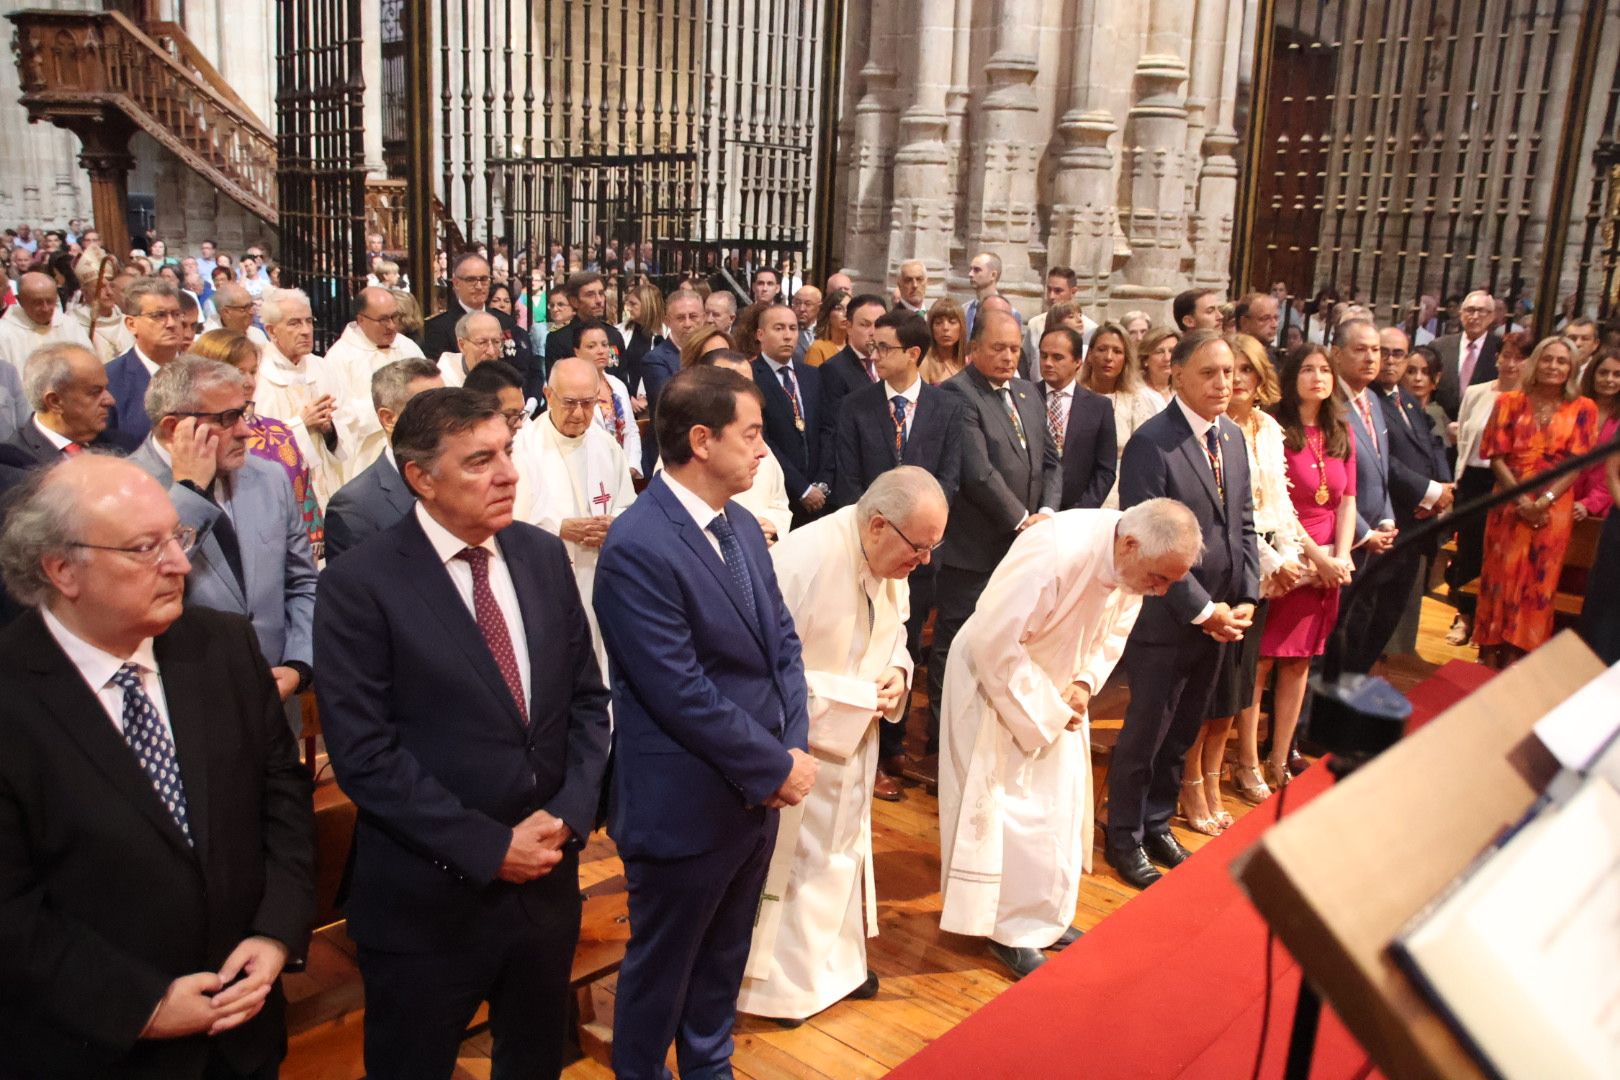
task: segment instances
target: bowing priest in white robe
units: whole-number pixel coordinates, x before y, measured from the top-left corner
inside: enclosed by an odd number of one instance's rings
[[[878,989],[867,968],[865,938],[877,934],[877,909],[872,865],[871,812],[881,723],[905,722],[913,664],[906,647],[906,621],[909,614],[908,574],[927,559],[946,531],[947,501],[937,481],[920,467],[899,467],[878,477],[857,503],[790,533],[771,549],[779,585],[801,641],[809,707],[809,747],[819,766],[812,790],[799,806],[783,809],[737,1008],[794,1025],[847,997],[870,998]]]
[[[344,439],[335,417],[344,388],[344,379],[327,358],[313,353],[314,323],[310,303],[303,290],[272,288],[264,289],[261,311],[270,342],[262,347],[254,391],[255,412],[288,425],[310,471],[311,488],[323,513],[331,497],[348,480],[353,444]]]
[[[334,414],[340,441],[349,448],[346,458],[347,479],[355,477],[380,456],[388,442],[371,400],[371,375],[388,364],[403,359],[424,357],[418,344],[399,332],[399,302],[387,288],[368,287],[360,291],[355,318],[326,353],[327,364],[343,382]]]
[[[0,356],[14,367],[18,376],[22,375],[29,357],[40,348],[50,344],[74,344],[93,349],[91,340],[77,320],[61,309],[55,280],[44,273],[26,272],[17,281],[17,302],[5,310],[0,319]]]
[[[556,363],[546,386],[547,411],[526,425],[515,441],[513,455],[519,472],[515,516],[559,536],[565,543],[586,612],[598,660],[605,677],[607,657],[591,601],[598,555],[613,522],[636,498],[626,456],[615,440],[593,422],[599,373],[592,363],[571,357]]]
[[[995,570],[973,614],[960,630],[947,663],[942,705],[939,783],[944,931],[989,938],[991,952],[1021,977],[1045,961],[1041,949],[1065,946],[1080,935],[1072,926],[1083,872],[1090,869],[1093,820],[1087,706],[1118,662],[1146,594],[1161,595],[1202,557],[1202,535],[1192,511],[1171,499],[1153,499],[1127,510],[1070,510],[1026,527]]]

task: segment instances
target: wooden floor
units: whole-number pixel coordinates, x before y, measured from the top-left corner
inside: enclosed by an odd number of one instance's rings
[[[739,1017],[734,1068],[739,1078],[880,1077],[1011,985],[1005,969],[987,954],[981,941],[941,932],[937,923],[940,910],[937,801],[920,787],[910,786],[902,803],[875,803],[873,818],[874,865],[878,891],[880,936],[869,941],[869,966],[882,982],[877,997],[868,1001],[839,1003],[795,1030],[785,1030],[768,1020]],[[1417,654],[1393,659],[1383,672],[1404,691],[1439,665],[1451,659],[1475,659],[1474,650],[1449,647],[1442,641],[1454,611],[1431,596],[1424,601]],[[1083,881],[1075,924],[1090,928],[1137,895],[1104,862],[1097,848],[1094,873]],[[622,885],[621,866],[609,842],[601,838],[588,848],[582,867],[582,887]],[[466,1041],[455,1076],[485,1078],[491,1075],[487,1034]],[[1095,726],[1117,726],[1123,715],[1126,692],[1110,690],[1092,704]],[[284,1074],[350,1080],[347,1069],[324,1069],[321,1062],[289,1060]],[[594,995],[599,1021],[610,1024],[616,980],[611,977],[597,984]],[[612,1076],[608,1068],[585,1058],[569,1066],[564,1075],[575,1080]],[[1175,835],[1194,851],[1209,839],[1184,829],[1178,817]],[[1226,788],[1225,805],[1236,818],[1251,809]],[[920,732],[921,711],[913,710],[913,734]]]

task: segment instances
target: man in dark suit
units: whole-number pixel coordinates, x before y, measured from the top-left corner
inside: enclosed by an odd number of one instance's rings
[[[836,487],[836,442],[842,403],[848,394],[879,381],[873,354],[874,333],[877,321],[888,312],[882,297],[870,293],[852,297],[847,306],[848,327],[846,346],[817,369],[821,384],[819,438],[823,450],[818,478],[830,491]]]
[[[743,346],[754,351],[754,378],[763,396],[763,438],[780,463],[795,524],[815,518],[825,507],[831,491],[831,484],[819,478],[822,453],[835,453],[834,446],[822,446],[820,427],[821,392],[820,369],[790,360],[797,331],[796,317],[787,305],[775,304],[763,309],[756,323],[755,340]]]
[[[0,864],[0,1076],[273,1078],[287,1047],[279,972],[304,954],[314,910],[312,792],[250,625],[238,616],[182,606],[188,549],[194,540],[157,483],[131,463],[86,454],[37,472],[18,490],[0,545],[6,588],[31,608],[0,635]]]
[[[946,663],[952,638],[969,616],[997,564],[1022,530],[1052,515],[1061,498],[1061,462],[1055,445],[1048,434],[1044,410],[1035,387],[1015,374],[1022,355],[1022,328],[1014,315],[985,308],[978,319],[967,367],[943,385],[962,401],[960,482],[940,552],[935,583],[936,617],[928,672],[931,718],[927,748],[930,754],[938,750],[938,718]]]
[[[517,474],[510,457],[511,429],[491,397],[461,388],[439,388],[411,399],[393,432],[392,450],[419,502],[413,511],[333,565],[320,579],[315,636],[323,677],[317,689],[325,735],[337,779],[359,809],[348,916],[366,992],[365,1065],[372,1076],[442,1078],[453,1071],[457,1048],[480,1002],[489,1000],[496,1076],[557,1076],[568,1031],[569,976],[579,923],[578,852],[594,827],[608,745],[607,701],[583,608],[561,540],[511,518]]]
[[[325,552],[328,563],[367,538],[395,524],[415,507],[415,496],[405,484],[390,446],[371,465],[333,494],[325,513]],[[390,437],[401,413],[410,399],[423,391],[444,386],[441,373],[433,363],[420,357],[388,363],[371,376],[371,397],[386,439]]]
[[[948,505],[961,481],[961,398],[922,382],[918,367],[931,339],[926,321],[900,307],[876,320],[870,352],[880,381],[854,390],[843,401],[836,442],[838,463],[834,503],[840,507],[855,504],[875,478],[900,465],[915,465],[928,471],[940,484]],[[874,787],[875,797],[894,802],[904,796],[898,780],[906,771],[904,724],[880,725],[879,773]],[[922,631],[934,603],[934,569],[931,561],[920,565],[908,575],[910,610],[907,626],[907,645],[914,662],[923,660]]]
[[[138,440],[144,439],[152,428],[144,407],[145,392],[152,376],[180,353],[183,340],[182,316],[178,289],[166,280],[155,277],[137,278],[126,287],[124,295],[124,320],[135,341],[132,348],[109,363],[106,368],[109,390],[114,400],[108,423],[111,428]]]
[[[626,346],[623,336],[607,317],[607,299],[605,279],[599,273],[587,271],[571,274],[563,287],[575,314],[571,323],[552,331],[547,337],[542,372],[538,373],[540,388],[529,396],[542,397],[544,381],[556,361],[576,355],[577,334],[585,323],[599,322],[606,326],[615,358],[623,356]]]
[[[1138,429],[1126,446],[1120,470],[1120,502],[1123,509],[1160,496],[1176,499],[1194,512],[1204,536],[1204,553],[1197,567],[1162,596],[1147,596],[1122,658],[1132,694],[1109,774],[1109,800],[1105,858],[1128,883],[1143,889],[1161,876],[1152,863],[1174,867],[1190,855],[1170,833],[1186,754],[1204,721],[1224,655],[1250,626],[1259,592],[1259,564],[1245,443],[1240,429],[1224,415],[1232,392],[1235,354],[1227,340],[1212,330],[1190,330],[1178,345],[1171,363],[1176,396],[1169,406]]]
[[[1081,336],[1071,328],[1059,326],[1044,331],[1038,343],[1041,381],[1036,384],[1045,406],[1047,429],[1061,456],[1063,482],[1059,510],[1101,508],[1115,482],[1118,457],[1113,410],[1110,400],[1081,386],[1077,379],[1083,350]]]
[[[807,693],[799,643],[757,522],[730,499],[746,490],[764,453],[760,391],[743,376],[717,367],[695,367],[679,374],[665,386],[655,425],[665,469],[621,517],[601,550],[593,599],[613,675],[616,756],[609,830],[624,861],[632,933],[619,977],[613,1046],[613,1070],[623,1080],[666,1077],[665,1056],[673,1039],[682,1076],[729,1076],[734,1017],[754,919],[777,831],[777,808],[801,802],[814,780],[817,763],[807,752]],[[788,357],[793,335],[791,311],[787,315]]]
[[[140,445],[140,440],[108,428],[108,419],[114,402],[108,390],[106,368],[88,348],[70,343],[56,343],[37,350],[27,360],[24,385],[34,411],[10,442],[38,464],[52,464],[88,447],[126,454]]]
[[[691,335],[705,325],[704,299],[693,290],[682,288],[670,294],[665,306],[665,321],[671,334],[659,342],[647,353],[642,366],[643,391],[648,401],[647,413],[651,417],[662,388],[681,368],[681,351]],[[652,476],[657,458],[657,446],[655,437],[642,438],[642,456],[639,470],[643,476]]]
[[[1433,345],[1442,362],[1442,375],[1435,389],[1435,398],[1452,421],[1457,419],[1463,393],[1468,386],[1494,380],[1497,375],[1496,357],[1502,341],[1490,330],[1496,311],[1495,299],[1483,289],[1465,295],[1459,309],[1462,333],[1444,335],[1435,339]]]
[[[513,365],[525,378],[526,392],[537,398],[542,392],[544,376],[540,365],[534,362],[528,333],[517,326],[515,319],[509,314],[487,306],[492,280],[490,263],[477,253],[468,253],[455,258],[451,270],[451,293],[446,310],[428,319],[423,326],[422,349],[425,357],[436,362],[443,354],[458,351],[455,327],[464,315],[475,312],[485,312],[495,317],[500,324],[504,341],[499,358]]]

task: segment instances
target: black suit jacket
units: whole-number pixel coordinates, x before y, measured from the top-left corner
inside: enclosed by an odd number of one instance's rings
[[[962,406],[959,439],[961,446],[960,484],[937,559],[941,564],[986,574],[992,572],[1015,538],[1024,517],[1043,508],[1057,509],[1061,495],[1061,462],[1046,428],[1044,406],[1035,388],[1024,379],[1013,378],[1008,385],[1027,439],[1021,443],[1001,399],[977,369],[970,366],[942,384],[942,389],[957,396]]]
[[[962,404],[958,398],[923,381],[912,415],[903,455],[895,453],[895,429],[887,384],[880,382],[854,390],[844,399],[836,437],[837,468],[833,502],[839,507],[854,504],[879,475],[902,464],[924,468],[939,481],[948,502],[953,499],[960,482],[961,446],[959,438]]]
[[[244,617],[189,607],[154,643],[181,772],[194,844],[189,846],[114,724],[36,612],[25,613],[0,634],[0,795],[0,1076],[201,1078],[212,1044],[238,1071],[249,1072],[284,1056],[286,1035],[279,988],[256,1018],[214,1040],[202,1036],[156,1043],[136,1040],[173,978],[218,968],[244,937],[264,934],[285,944],[293,961],[303,957],[314,912],[312,791],[251,625]]]
[[[577,904],[577,863],[570,856],[550,873],[522,886],[496,879],[515,825],[540,808],[564,820],[580,842],[594,829],[608,747],[607,699],[574,575],[561,540],[530,525],[514,523],[495,536],[518,594],[531,666],[530,722],[526,727],[485,640],[413,512],[332,564],[321,576],[315,620],[316,687],[325,736],[338,781],[359,810],[348,908],[349,934],[360,945],[392,952],[453,951],[471,938],[531,918],[544,919],[551,904]]]
[[[515,367],[525,378],[525,393],[534,396],[544,384],[544,374],[534,362],[528,332],[519,327],[512,316],[493,308],[486,307],[486,312],[494,316],[500,324],[505,338],[501,359]],[[466,312],[452,291],[445,311],[426,320],[423,329],[421,345],[426,358],[436,363],[443,353],[459,351],[454,329],[456,324]]]
[[[1457,420],[1462,396],[1467,387],[1460,386],[1460,371],[1462,355],[1462,335],[1457,333],[1442,336],[1432,343],[1442,362],[1442,374],[1434,392],[1435,398],[1452,420]],[[1502,339],[1495,334],[1487,331],[1481,343],[1478,358],[1468,385],[1489,382],[1497,378],[1497,356]]]
[[[1225,500],[1220,499],[1204,446],[1194,433],[1179,405],[1174,402],[1139,428],[1128,442],[1120,466],[1120,505],[1123,510],[1155,497],[1168,497],[1183,503],[1198,517],[1206,550],[1200,563],[1162,597],[1146,596],[1131,638],[1157,644],[1176,644],[1203,632],[1192,622],[1210,602],[1233,604],[1259,600],[1259,560],[1252,513],[1252,493],[1244,438],[1239,428],[1223,415],[1217,421],[1222,448]]]
[[[1062,471],[1062,493],[1058,510],[1101,508],[1113,487],[1118,467],[1117,437],[1112,404],[1109,399],[1081,386],[1077,381],[1074,385],[1061,455]],[[1044,405],[1048,391],[1047,383],[1040,381],[1035,384]]]
[[[842,403],[848,394],[875,384],[850,346],[846,346],[817,368],[821,384],[820,425],[819,441],[823,449],[817,480],[828,485],[829,489],[835,486],[837,434]]]
[[[797,361],[791,365],[798,388],[804,429],[800,432],[796,425],[791,401],[780,380],[764,357],[756,355],[753,360],[754,378],[764,397],[764,438],[783,468],[787,495],[796,514],[801,511],[800,499],[808,487],[818,479],[823,452],[835,452],[831,445],[823,446],[820,438],[821,396],[820,369]]]
[[[416,500],[386,452],[361,473],[334,493],[325,512],[325,552],[328,563],[369,537],[395,524],[414,508]]]
[[[53,464],[65,457],[63,453],[48,440],[35,424],[32,414],[10,441],[11,445],[19,449],[39,464]],[[109,427],[88,445],[94,449],[110,451],[122,456],[140,447],[141,440],[126,433],[115,430]]]
[[[1427,413],[1412,395],[1398,387],[1394,395],[1374,387],[1374,393],[1384,411],[1389,437],[1389,491],[1397,525],[1401,529],[1412,528],[1417,522],[1416,511],[1432,482],[1447,483],[1451,476],[1443,446],[1435,436]]]
[[[578,316],[568,324],[551,331],[546,338],[542,379],[549,376],[550,371],[557,361],[574,356],[578,331],[583,320]],[[605,322],[610,342],[621,358],[626,350],[626,343],[617,327]]]

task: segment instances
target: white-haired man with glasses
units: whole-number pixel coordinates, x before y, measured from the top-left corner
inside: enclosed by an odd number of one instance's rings
[[[0,745],[0,985],[6,986],[6,1007],[0,1010],[0,1074],[208,1077],[273,1076],[285,1050],[284,1002],[277,983],[284,965],[304,954],[314,910],[312,793],[250,626],[240,617],[183,603],[195,528],[182,522],[160,486],[134,465],[108,455],[85,452],[34,474],[17,493],[0,540],[0,573],[8,590],[30,609],[0,633]]]
[[[289,726],[298,727],[294,694],[308,686],[312,669],[312,626],[317,573],[303,517],[281,468],[246,452],[254,409],[239,371],[226,363],[187,357],[167,364],[147,389],[146,408],[155,421],[151,436],[129,459],[166,486],[182,523],[197,529],[199,537],[187,579],[186,602],[250,617],[281,699],[288,704]]]

